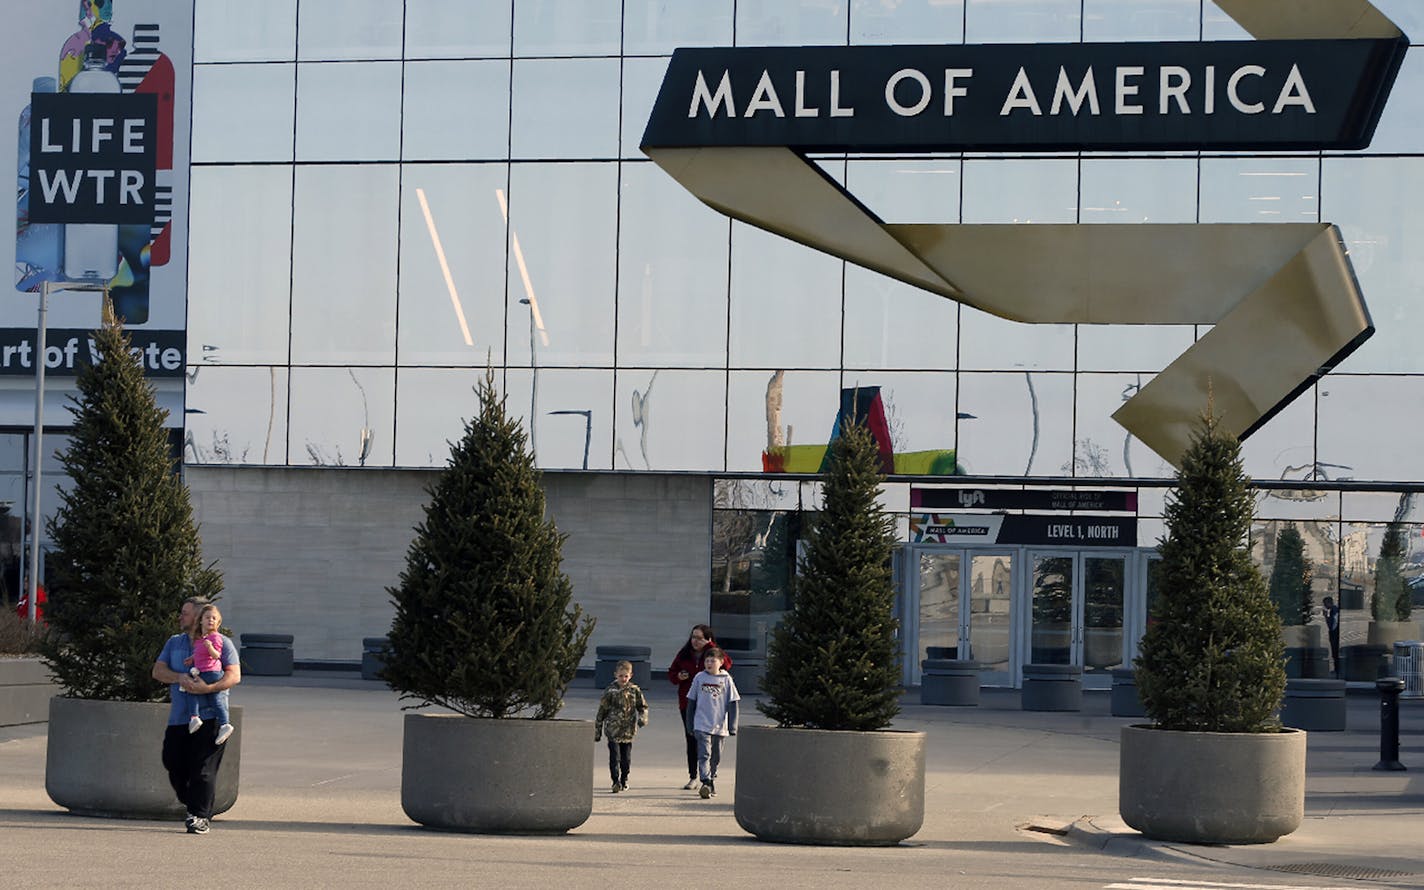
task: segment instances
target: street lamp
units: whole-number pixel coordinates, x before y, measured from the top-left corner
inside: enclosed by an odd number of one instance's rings
[[[33,492],[31,505],[29,554],[27,587],[29,622],[34,623],[37,619],[37,596],[39,543],[41,528],[41,496],[43,416],[47,344],[46,339],[47,304],[51,292],[70,291],[102,292],[107,300],[110,286],[104,282],[54,282],[46,280],[41,282],[36,335],[37,348],[35,353],[36,385],[35,418],[32,439]]]

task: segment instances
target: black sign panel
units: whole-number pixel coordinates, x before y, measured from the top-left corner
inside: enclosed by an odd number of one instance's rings
[[[142,365],[145,376],[157,378],[176,378],[184,373],[186,333],[180,330],[160,330],[148,331],[129,329],[132,353]],[[74,376],[80,368],[90,365],[98,358],[99,353],[90,330],[66,329],[49,329],[46,333],[46,374],[56,376]],[[34,376],[37,359],[34,329],[0,328],[0,376]]]
[[[990,514],[942,516],[927,514],[921,519],[912,519],[915,540],[976,546],[999,545],[1038,545],[1082,548],[1099,547],[1120,547],[1135,548],[1137,544],[1137,519],[1132,517],[1108,516],[1082,516],[1008,515]]]
[[[155,217],[154,203],[158,133],[156,94],[34,93],[31,97],[32,107],[30,149],[29,207],[31,223],[65,223],[152,224]]]
[[[911,509],[938,510],[982,509],[999,510],[1051,510],[1137,512],[1137,493],[1121,491],[1061,490],[1036,489],[1016,490],[970,488],[912,488],[910,495]]]
[[[806,151],[1118,150],[1141,149],[1355,149],[1367,147],[1408,44],[1404,37],[1394,40],[1327,40],[849,47],[684,48],[674,53],[643,138],[643,147],[788,146]]]

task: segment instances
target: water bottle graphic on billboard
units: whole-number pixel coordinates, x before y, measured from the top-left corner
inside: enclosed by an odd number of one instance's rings
[[[29,107],[21,111],[17,203],[16,289],[36,292],[44,280],[108,283],[116,312],[131,325],[148,321],[150,271],[170,261],[173,187],[174,65],[159,49],[160,28],[156,23],[133,23],[131,41],[114,28],[114,4],[109,0],[80,0],[78,28],[62,43],[55,77],[36,77]]]

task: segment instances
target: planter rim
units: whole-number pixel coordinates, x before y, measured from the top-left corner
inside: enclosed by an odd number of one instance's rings
[[[772,730],[786,732],[794,731],[799,732],[838,735],[865,734],[873,734],[907,736],[926,736],[925,731],[909,730],[881,729],[871,730],[855,730],[827,729],[797,726],[789,726],[785,727],[773,724],[753,724],[740,727],[740,733],[749,730]]]
[[[1259,732],[1226,732],[1195,730],[1181,730],[1169,729],[1153,724],[1130,724],[1122,728],[1126,730],[1139,730],[1176,733],[1184,735],[1193,735],[1215,737],[1234,737],[1245,736],[1276,737],[1297,734],[1303,734],[1307,730],[1283,726],[1278,729]]]
[[[583,723],[592,724],[594,720],[586,718],[547,718],[539,719],[531,717],[477,717],[454,712],[444,711],[432,713],[405,711],[404,715],[409,718],[457,718],[495,723],[536,723],[540,724],[567,723]]]

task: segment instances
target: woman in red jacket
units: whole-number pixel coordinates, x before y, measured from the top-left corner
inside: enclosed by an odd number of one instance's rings
[[[675,656],[667,672],[668,680],[678,687],[678,704],[684,730],[689,779],[682,789],[689,790],[696,788],[698,781],[696,740],[686,725],[687,698],[692,679],[703,668],[702,653],[709,645],[715,645],[713,631],[709,625],[699,624],[693,627],[688,640]],[[723,662],[723,670],[730,670],[732,660],[728,655]]]

